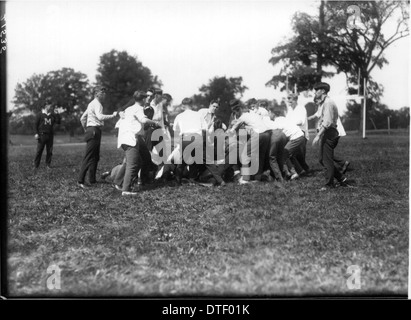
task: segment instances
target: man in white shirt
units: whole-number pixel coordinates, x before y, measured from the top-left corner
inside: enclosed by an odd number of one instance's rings
[[[134,94],[135,104],[127,108],[124,112],[124,118],[119,126],[118,140],[117,147],[121,148],[125,151],[126,167],[122,189],[122,195],[136,195],[137,193],[131,191],[131,187],[134,181],[137,177],[140,170],[146,170],[151,162],[151,157],[144,138],[145,134],[143,126],[146,124],[151,125],[158,126],[158,122],[149,119],[144,113],[144,104],[147,94],[142,91],[136,91]]]
[[[219,101],[217,100],[211,100],[208,108],[203,108],[198,110],[199,115],[200,115],[203,133],[207,132],[214,125],[214,121],[216,117],[215,113],[219,108]],[[226,125],[223,122],[222,125],[223,130],[227,129]]]
[[[269,115],[271,120],[265,120],[266,125],[272,130],[281,129],[286,137],[288,141],[284,147],[284,162],[287,164],[283,166],[283,171],[286,178],[293,180],[299,178],[299,176],[295,170],[295,164],[299,155],[302,146],[305,142],[305,138],[304,134],[300,128],[292,122],[285,118],[281,110],[276,110],[275,107],[269,107]]]
[[[90,102],[86,110],[81,117],[80,121],[85,131],[86,150],[80,169],[78,180],[78,186],[84,189],[87,186],[84,184],[87,171],[88,171],[89,181],[90,185],[96,183],[96,174],[100,151],[101,139],[101,128],[104,124],[104,120],[108,120],[117,116],[117,112],[115,112],[111,115],[104,115],[102,103],[103,103],[106,97],[106,88],[102,87],[96,87],[94,90],[94,100]]]
[[[254,177],[256,180],[260,180],[264,170],[265,159],[267,158],[270,138],[270,128],[267,127],[262,117],[255,113],[249,112],[248,107],[242,106],[236,109],[237,120],[233,126],[229,131],[230,133],[234,133],[240,126],[244,124],[246,129],[251,133],[247,143],[247,147],[241,152],[242,164],[243,164],[258,157],[258,169]],[[242,166],[242,173],[239,182],[241,184],[248,183],[251,179],[250,175],[245,171],[248,169]]]
[[[193,181],[196,177],[198,173],[198,164],[203,164],[203,148],[202,125],[202,120],[198,112],[192,110],[193,106],[193,100],[190,98],[183,98],[182,103],[184,111],[176,116],[173,126],[174,136],[175,141],[177,144],[176,148],[178,148],[179,159],[174,159],[174,163],[176,164],[175,174],[177,183],[180,185],[182,181],[182,177],[184,168],[188,163],[189,167],[189,180]],[[186,149],[191,150],[191,152],[185,152]]]
[[[303,132],[306,140],[304,144],[301,144],[301,151],[297,155],[298,157],[295,162],[294,162],[299,175],[311,172],[306,162],[306,145],[309,140],[307,113],[305,106],[298,104],[298,95],[293,93],[289,93],[287,97],[286,103],[287,107],[287,113],[286,118],[290,121],[297,125]]]

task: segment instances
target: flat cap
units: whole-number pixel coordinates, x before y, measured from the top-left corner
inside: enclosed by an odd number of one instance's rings
[[[321,82],[314,85],[314,90],[318,90],[322,89],[325,90],[326,93],[330,91],[330,85],[324,82]]]

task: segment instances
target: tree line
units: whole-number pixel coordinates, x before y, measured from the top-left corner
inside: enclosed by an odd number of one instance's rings
[[[292,36],[272,49],[269,63],[281,69],[265,84],[281,90],[296,89],[299,93],[312,89],[315,83],[341,72],[347,76],[347,94],[367,94],[367,129],[382,128],[390,116],[392,128],[408,126],[409,116],[409,108],[405,106],[399,110],[393,111],[379,101],[385,89],[373,79],[371,73],[376,67],[381,68],[388,63],[383,52],[393,43],[409,34],[408,26],[409,4],[405,1],[320,1],[318,9],[318,15],[296,12],[291,20]],[[13,101],[14,109],[10,112],[9,133],[31,133],[35,112],[39,112],[46,97],[52,97],[57,106],[66,109],[62,121],[62,129],[72,135],[80,128],[79,118],[92,98],[92,88],[96,83],[91,84],[86,75],[71,68],[64,68],[41,75],[34,74],[26,82],[17,84]],[[111,50],[101,56],[97,69],[96,82],[108,88],[110,94],[104,112],[111,113],[128,102],[135,90],[146,90],[151,87],[162,87],[162,81],[155,75],[134,56],[129,55],[126,51]],[[192,96],[197,107],[207,107],[210,100],[219,99],[221,106],[218,112],[223,119],[228,119],[230,112],[229,101],[234,98],[241,99],[248,88],[244,85],[242,77],[215,76],[199,88],[199,92]],[[362,108],[360,104],[349,102],[342,121],[348,130],[362,129]],[[385,31],[388,20],[396,24],[392,30]],[[312,103],[306,106],[309,115],[316,111]],[[179,106],[176,105],[172,115],[179,113]],[[274,100],[268,104],[282,104]],[[106,129],[112,128],[109,123]]]

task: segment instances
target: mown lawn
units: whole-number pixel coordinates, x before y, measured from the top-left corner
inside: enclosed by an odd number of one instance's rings
[[[242,186],[229,183],[224,189],[187,185],[181,187],[161,186],[143,191],[135,198],[125,198],[107,183],[100,183],[92,190],[82,191],[75,184],[85,145],[55,146],[52,171],[43,167],[36,173],[30,168],[36,147],[10,146],[9,151],[8,220],[9,296],[222,296],[273,297],[277,296],[406,295],[408,290],[409,172],[409,136],[377,135],[364,140],[357,136],[351,135],[341,139],[336,153],[351,161],[352,170],[347,173],[348,178],[355,180],[356,188],[341,188],[325,192],[318,191],[324,179],[316,158],[316,149],[308,146],[308,163],[318,170],[316,174],[287,184],[285,191],[268,182]],[[122,154],[109,138],[102,146],[99,173],[122,160]],[[357,264],[361,269],[361,289],[355,290],[347,288],[347,267]],[[61,290],[47,289],[48,265],[57,264],[61,270]]]

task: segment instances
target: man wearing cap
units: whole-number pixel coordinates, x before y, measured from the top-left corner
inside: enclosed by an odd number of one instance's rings
[[[346,179],[340,171],[335,167],[334,158],[334,152],[339,140],[339,134],[337,129],[338,113],[338,109],[334,101],[330,99],[327,95],[330,89],[329,84],[321,82],[314,85],[315,97],[320,105],[321,111],[317,126],[317,134],[313,141],[313,146],[319,144],[320,146],[319,161],[322,166],[324,166],[326,173],[326,181],[325,186],[320,190],[325,190],[335,187],[334,178],[338,181],[340,186],[348,186]]]
[[[295,161],[296,169],[298,170],[298,174],[301,175],[307,173],[309,173],[310,169],[306,162],[306,145],[309,140],[307,113],[306,108],[302,105],[298,105],[298,95],[293,93],[289,93],[286,100],[287,109],[287,113],[286,118],[296,125],[301,129],[304,134],[306,140],[301,144],[301,148],[299,152],[295,156],[297,161]]]
[[[45,105],[41,113],[38,114],[35,121],[35,139],[38,141],[36,155],[34,161],[34,168],[36,169],[39,167],[44,147],[46,147],[46,164],[47,168],[50,168],[52,156],[54,135],[54,126],[61,123],[61,118],[59,114],[53,108],[52,102],[50,98],[46,98]]]
[[[334,162],[339,171],[343,174],[345,174],[350,164],[350,162],[337,158],[334,153]],[[314,98],[314,102],[318,108],[316,112],[312,115],[307,118],[308,120],[317,119],[321,117],[322,111],[322,106],[320,103],[320,99],[315,97]],[[337,126],[336,128],[340,137],[346,136],[346,132],[342,124],[340,117],[339,116],[337,122]],[[318,121],[316,125],[317,127],[318,123]]]
[[[94,100],[90,102],[86,110],[80,119],[80,121],[85,131],[85,135],[84,140],[87,142],[86,149],[83,160],[81,164],[78,180],[78,186],[82,188],[86,188],[85,181],[85,177],[88,171],[89,182],[91,184],[96,183],[96,174],[98,162],[99,160],[101,140],[101,128],[104,124],[104,120],[107,120],[116,117],[118,113],[114,111],[112,115],[104,115],[102,103],[103,103],[106,97],[106,88],[98,86],[94,90]]]

